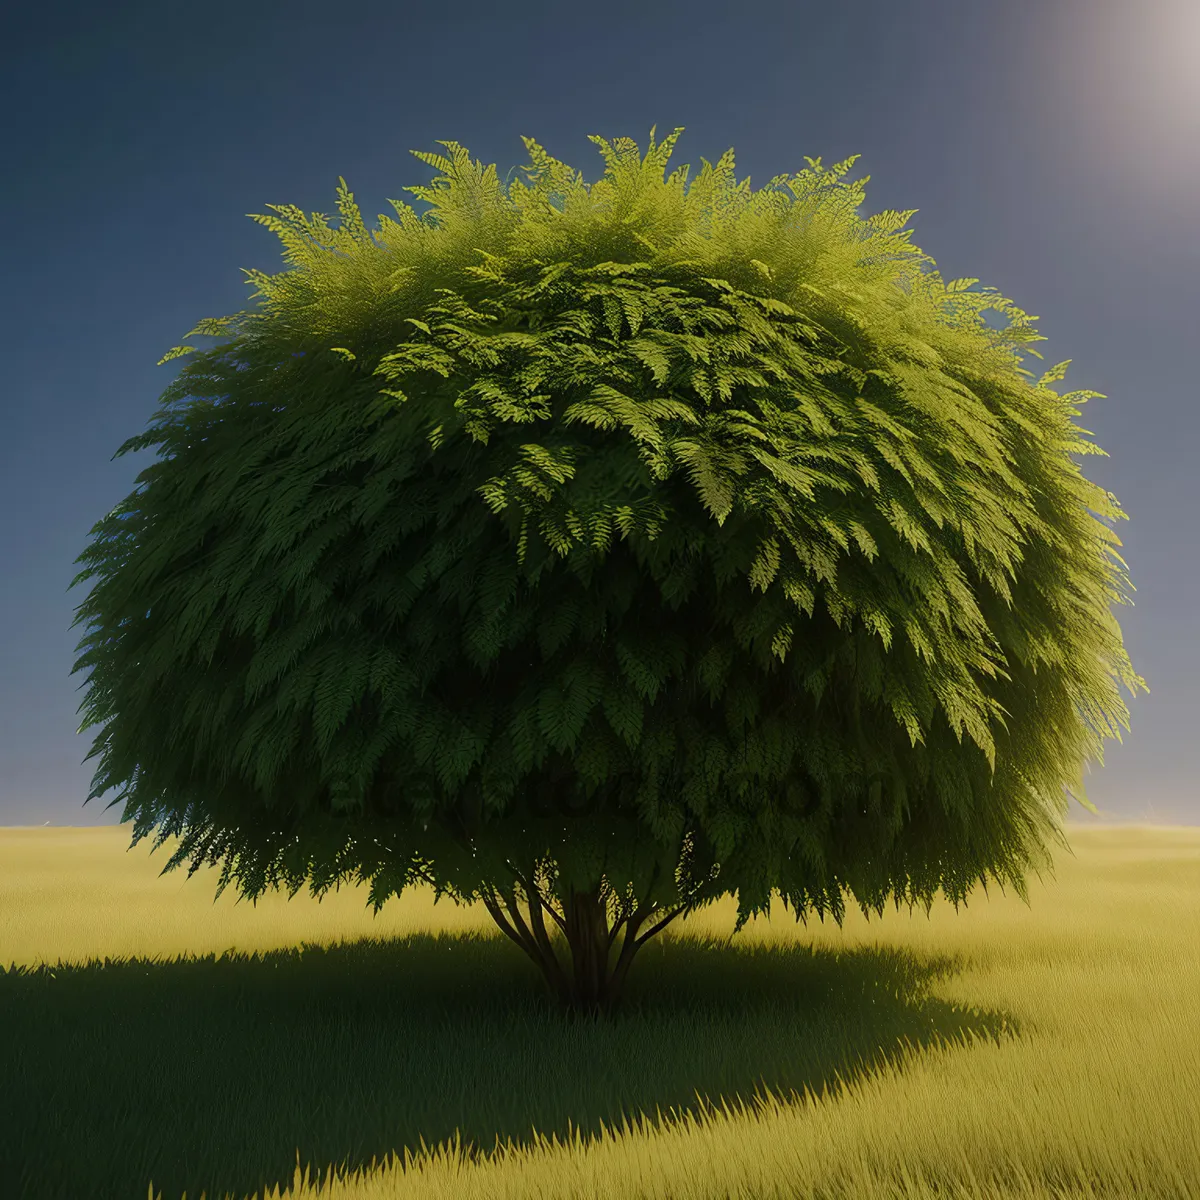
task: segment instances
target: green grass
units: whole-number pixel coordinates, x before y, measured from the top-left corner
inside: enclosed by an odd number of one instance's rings
[[[0,1195],[79,1200],[285,1195],[351,1198],[748,1197],[1200,1197],[1200,828],[1070,828],[1074,856],[1056,855],[1057,879],[1030,877],[1031,909],[993,887],[956,914],[949,903],[865,920],[851,900],[843,930],[812,917],[807,929],[779,906],[731,939],[737,902],[730,898],[670,927],[634,961],[624,1013],[610,1026],[565,1023],[543,1005],[539,976],[478,905],[463,910],[423,889],[393,900],[373,919],[362,888],[343,887],[318,904],[305,892],[238,904],[233,886],[213,905],[217,868],[157,876],[175,843],[128,852],[129,828],[0,830]]]

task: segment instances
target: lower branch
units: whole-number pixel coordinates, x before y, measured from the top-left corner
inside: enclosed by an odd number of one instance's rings
[[[515,895],[511,900],[504,895],[505,904],[516,928],[510,925],[494,896],[487,891],[481,890],[483,901],[492,918],[505,934],[524,951],[551,985],[564,997],[568,989],[567,978],[549,941],[539,912],[534,907],[536,900],[530,899],[531,921],[535,928],[532,934],[526,925],[516,905]]]
[[[527,943],[521,936],[508,922],[496,901],[487,891],[481,891],[482,901],[495,922],[508,937],[512,940],[526,953],[536,958],[535,947]]]

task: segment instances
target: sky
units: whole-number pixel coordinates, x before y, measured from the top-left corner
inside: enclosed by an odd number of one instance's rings
[[[758,2],[458,3],[447,5],[209,2],[29,5],[7,20],[0,58],[5,167],[0,175],[0,223],[6,232],[0,314],[0,826],[116,826],[123,810],[114,790],[84,806],[98,758],[84,762],[99,727],[77,733],[88,672],[70,673],[85,626],[70,626],[91,582],[67,591],[92,526],[129,493],[156,449],[111,459],[121,442],[146,428],[181,361],[155,365],[200,320],[254,307],[244,269],[285,270],[277,236],[246,216],[283,203],[336,218],[337,177],[344,176],[370,228],[392,199],[428,210],[405,186],[428,186],[437,172],[409,151],[445,153],[438,141],[457,141],[502,178],[526,164],[525,135],[595,183],[605,166],[591,135],[633,138],[641,151],[683,125],[668,171],[690,162],[689,179],[733,147],[737,177],[760,189],[774,176],[861,155],[848,178],[871,177],[859,215],[914,208],[912,242],[934,258],[944,280],[973,276],[1039,319],[1033,374],[1071,358],[1061,390],[1099,391],[1076,420],[1110,456],[1077,459],[1088,478],[1114,492],[1131,519],[1116,524],[1136,592],[1134,607],[1114,605],[1134,667],[1151,689],[1130,697],[1131,728],[1085,776],[1096,817],[1072,801],[1068,824],[1147,822],[1200,825],[1198,480],[1199,408],[1194,390],[1200,246],[1194,234],[1200,167],[1200,7],[1192,0],[1086,0]]]

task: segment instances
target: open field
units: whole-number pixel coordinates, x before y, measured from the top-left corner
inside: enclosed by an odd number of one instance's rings
[[[568,1025],[543,1009],[536,972],[478,905],[463,910],[423,889],[406,893],[372,918],[363,887],[238,903],[233,885],[213,904],[218,869],[157,875],[175,842],[150,854],[151,838],[127,854],[131,827],[0,830],[0,1195],[40,1200],[163,1197],[316,1196],[316,1175],[352,1173],[320,1190],[329,1199],[703,1198],[1200,1197],[1200,828],[1130,826],[1067,828],[1074,855],[1056,854],[1056,878],[1029,879],[1031,909],[992,885],[957,913],[947,901],[866,920],[851,899],[842,931],[830,922],[801,925],[778,905],[731,940],[737,903],[731,897],[667,928],[634,961],[624,1011],[611,1026]]]

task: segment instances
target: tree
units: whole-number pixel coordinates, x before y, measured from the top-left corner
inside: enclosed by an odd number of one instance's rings
[[[288,206],[256,219],[279,234],[294,270],[252,277],[260,310],[202,322],[190,333],[233,339],[194,355],[163,395],[156,426],[116,452],[162,446],[133,493],[95,526],[77,578],[100,577],[75,619],[93,625],[72,672],[91,666],[84,729],[106,721],[88,757],[102,754],[88,801],[119,785],[135,844],[154,827],[183,839],[165,869],[211,862],[251,900],[281,882],[319,897],[342,878],[370,879],[373,910],[417,880],[462,903],[481,899],[568,1012],[613,1012],[636,950],[678,916],[736,892],[739,929],[779,891],[785,907],[844,917],[843,891],[880,915],[887,896],[928,907],[939,887],[956,905],[989,874],[1028,901],[1022,872],[1052,865],[1044,843],[1082,783],[1082,763],[1129,719],[1115,681],[1139,687],[1108,605],[1128,582],[1107,518],[1124,517],[1114,497],[1087,482],[1069,455],[1099,452],[1071,422],[1088,393],[1056,394],[1066,362],[1028,383],[1015,349],[1040,337],[1011,302],[924,271],[900,211],[858,220],[864,185],[840,182],[855,160],[735,188],[732,150],[685,190],[686,166],[663,178],[679,129],[641,160],[634,142],[597,139],[609,169],[593,188],[528,138],[530,186],[504,188],[460,147],[417,156],[442,170],[425,218],[402,205],[370,235],[342,179],[339,229]],[[1003,331],[982,321],[989,308],[1011,317]]]

